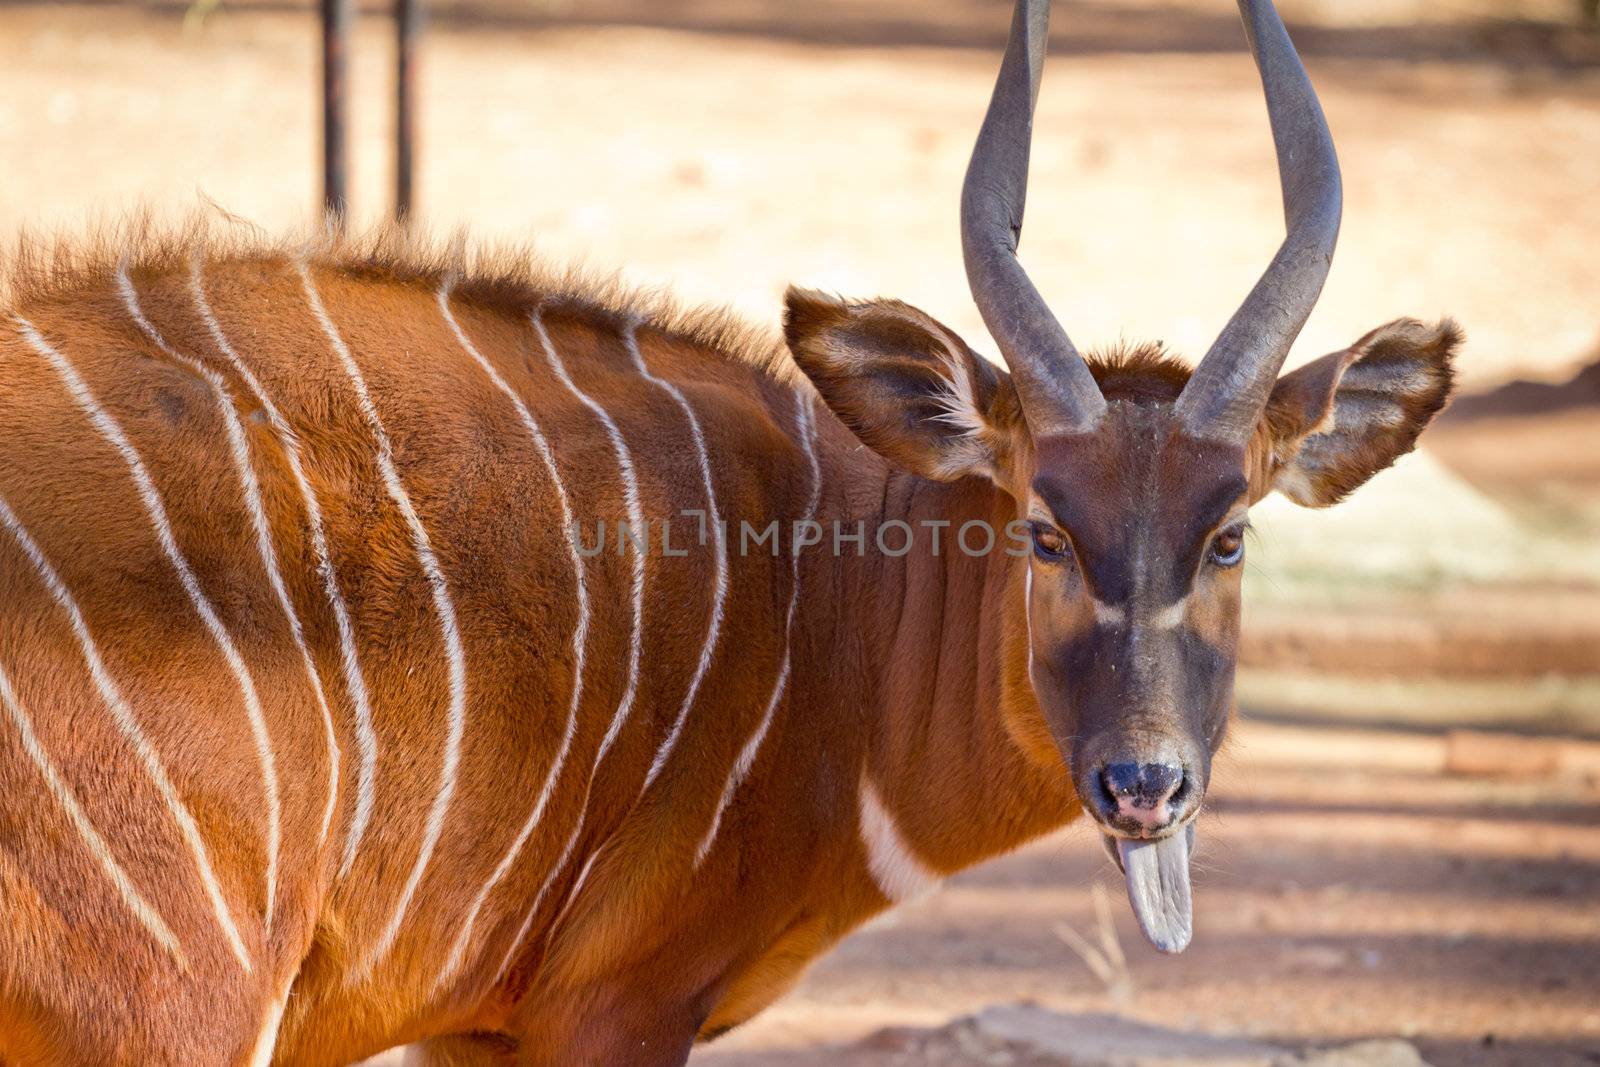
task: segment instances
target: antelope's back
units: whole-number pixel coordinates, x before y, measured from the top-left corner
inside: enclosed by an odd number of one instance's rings
[[[701,711],[680,729],[697,762],[730,766],[751,724],[718,711],[756,715],[778,663],[790,566],[763,552],[717,554],[694,511],[759,526],[800,517],[809,473],[798,443],[800,397],[783,377],[687,333],[632,323],[626,311],[467,279],[448,292],[442,275],[314,264],[265,255],[95,271],[19,299],[0,334],[0,819],[9,861],[0,866],[0,907],[20,919],[0,941],[0,985],[54,966],[42,983],[83,992],[114,971],[134,984],[175,972],[269,975],[283,962],[321,953],[326,974],[364,969],[395,988],[429,988],[480,887],[492,885],[468,960],[509,938],[588,800],[586,846],[614,831],[630,810],[693,685]],[[633,557],[616,543],[632,491],[650,524],[645,613],[632,614]],[[665,793],[714,797],[723,779],[670,763],[660,771]],[[551,781],[550,806],[520,852],[512,847],[538,785]],[[595,759],[630,685],[637,689],[602,776]],[[695,677],[711,626],[726,635]]]

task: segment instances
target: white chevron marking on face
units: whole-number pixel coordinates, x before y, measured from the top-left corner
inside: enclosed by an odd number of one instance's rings
[[[1166,607],[1152,614],[1150,618],[1150,625],[1162,629],[1172,629],[1181,625],[1186,615],[1189,597],[1185,596]]]
[[[1094,617],[1098,624],[1106,626],[1119,626],[1125,623],[1127,615],[1125,610],[1122,606],[1105,602],[1091,596]]]

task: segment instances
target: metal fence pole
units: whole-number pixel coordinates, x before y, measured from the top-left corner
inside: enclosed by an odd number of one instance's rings
[[[404,224],[411,217],[414,203],[415,108],[415,49],[420,14],[418,0],[395,0],[395,12],[397,60],[395,155],[395,218]]]
[[[322,0],[323,62],[323,197],[325,209],[342,222],[348,211],[347,172],[347,69],[353,0]]]

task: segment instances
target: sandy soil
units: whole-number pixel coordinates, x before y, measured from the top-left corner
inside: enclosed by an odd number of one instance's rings
[[[870,1043],[846,1054],[815,1048],[891,1025],[936,1025],[991,1004],[1027,1000],[1072,1013],[1111,1010],[1167,1026],[1268,1037],[1290,1044],[1323,1044],[1369,1036],[1407,1036],[1438,1066],[1575,1067],[1600,1061],[1600,779],[1572,776],[1529,780],[1456,778],[1440,772],[1442,740],[1422,735],[1313,730],[1242,724],[1201,827],[1196,942],[1183,956],[1167,959],[1143,944],[1129,915],[1114,869],[1088,831],[1077,829],[954,879],[942,891],[856,935],[814,969],[796,993],[746,1028],[695,1055],[699,1067],[866,1067],[899,1062]],[[1127,988],[1114,994],[1056,931],[1064,923],[1095,939],[1094,886],[1104,885],[1127,961]]]
[[[776,322],[781,287],[791,281],[914,301],[981,343],[984,334],[964,288],[956,235],[956,191],[993,72],[1006,6],[991,0],[879,0],[795,5],[753,0],[658,4],[626,0],[507,3],[439,13],[423,54],[421,217],[430,228],[525,240],[557,260],[582,259]],[[1340,145],[1348,198],[1339,258],[1301,354],[1324,352],[1397,315],[1459,315],[1472,338],[1462,367],[1469,384],[1490,384],[1515,373],[1560,378],[1600,340],[1592,254],[1600,235],[1600,36],[1537,22],[1483,23],[1485,13],[1552,15],[1556,2],[1335,3],[1288,0]],[[1061,48],[1043,87],[1025,251],[1037,279],[1081,344],[1157,337],[1190,354],[1201,352],[1265,264],[1282,232],[1277,185],[1256,78],[1228,3],[1085,2],[1063,7],[1055,32]],[[316,43],[312,16],[257,3],[228,5],[201,30],[185,33],[177,6],[151,11],[83,4],[0,6],[6,61],[0,96],[0,236],[21,225],[66,226],[137,203],[187,209],[201,194],[276,231],[305,220],[317,199]],[[365,18],[355,53],[354,209],[362,220],[381,215],[388,198],[389,50],[385,20]]]

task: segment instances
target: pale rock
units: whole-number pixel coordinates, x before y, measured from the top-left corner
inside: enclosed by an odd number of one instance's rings
[[[957,1025],[963,1031],[1008,1047],[1036,1061],[1052,1060],[1064,1067],[1429,1067],[1413,1045],[1400,1039],[1369,1040],[1301,1053],[1282,1046],[1249,1038],[1171,1029],[1107,1014],[1064,1014],[1029,1005],[993,1007]]]
[[[1408,1042],[1396,1039],[1378,1039],[1363,1041],[1343,1046],[1306,1052],[1298,1061],[1299,1067],[1429,1067],[1417,1049]]]
[[[1066,1015],[1031,1006],[1022,1005],[990,1008],[974,1018],[977,1032],[1036,1056],[1058,1057],[1063,1067],[1296,1067],[1294,1055],[1284,1048],[1249,1039],[1173,1030],[1106,1014]]]

